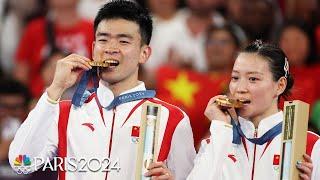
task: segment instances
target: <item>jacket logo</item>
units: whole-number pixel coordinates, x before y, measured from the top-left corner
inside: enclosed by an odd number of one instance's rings
[[[82,125],[87,127],[93,132],[95,129],[92,123],[83,123]]]
[[[273,161],[273,169],[278,172],[279,170],[280,159],[280,155],[276,154],[274,154]]]
[[[280,155],[275,154],[273,158],[273,165],[279,165],[280,161]]]
[[[235,155],[231,154],[229,154],[228,157],[234,162],[238,161],[237,160],[235,157]]]
[[[139,142],[140,127],[138,126],[132,126],[131,135],[131,141],[136,144]]]

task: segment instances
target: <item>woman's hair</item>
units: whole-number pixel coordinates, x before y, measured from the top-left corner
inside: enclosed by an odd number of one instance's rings
[[[270,70],[272,74],[273,78],[274,81],[278,81],[281,77],[285,77],[287,79],[287,83],[286,87],[284,91],[280,96],[280,97],[284,97],[286,100],[289,95],[290,95],[290,91],[293,86],[294,82],[294,80],[292,76],[289,71],[289,66],[287,58],[284,52],[278,47],[272,44],[265,43],[260,40],[256,40],[245,48],[242,52],[249,53],[255,53],[263,57],[268,62]]]

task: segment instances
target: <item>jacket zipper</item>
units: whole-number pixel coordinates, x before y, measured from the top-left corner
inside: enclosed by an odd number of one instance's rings
[[[109,151],[108,155],[108,159],[110,159],[112,146],[113,133],[115,118],[116,112],[116,108],[113,108],[113,115],[112,124],[109,143],[109,148],[108,153]],[[108,178],[108,172],[107,170],[105,180],[109,179]]]
[[[252,168],[252,176],[251,180],[254,180],[254,176],[255,166],[256,152],[256,144],[254,144],[254,154]],[[255,129],[254,136],[255,139],[257,136],[257,129]]]

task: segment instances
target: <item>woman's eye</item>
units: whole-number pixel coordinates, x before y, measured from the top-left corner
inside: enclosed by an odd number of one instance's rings
[[[108,40],[104,39],[100,39],[97,41],[102,42],[106,42]]]
[[[238,80],[239,78],[237,76],[233,76],[230,78],[234,81]]]

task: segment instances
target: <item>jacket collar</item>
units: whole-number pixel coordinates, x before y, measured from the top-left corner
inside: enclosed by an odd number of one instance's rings
[[[113,100],[115,98],[113,92],[108,88],[110,87],[105,86],[100,79],[99,84],[99,86],[97,90],[97,98],[98,98],[100,103],[103,107],[107,107]],[[146,90],[146,88],[144,82],[140,81],[139,81],[138,85],[133,88],[123,92],[120,95],[128,93],[137,91],[141,91]]]
[[[272,115],[261,120],[258,126],[257,131],[257,137],[261,137],[264,134],[269,130],[275,126],[282,121],[283,121],[283,111],[280,111]],[[248,138],[253,138],[254,136],[255,128],[253,123],[249,120],[239,117],[239,121],[243,132],[246,136]]]

